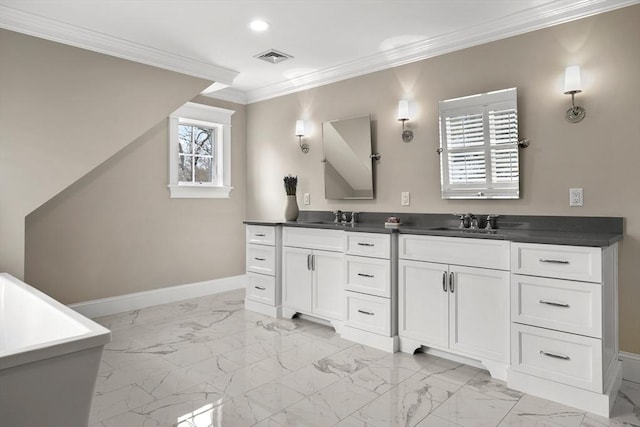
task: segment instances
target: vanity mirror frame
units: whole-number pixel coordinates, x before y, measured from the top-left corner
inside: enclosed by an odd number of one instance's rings
[[[379,159],[379,154],[372,154],[372,141],[371,116],[368,114],[349,118],[327,121],[322,123],[323,147],[323,171],[325,194],[325,198],[329,200],[369,200],[374,199],[373,159]]]
[[[517,88],[509,88],[496,91],[441,101],[439,103],[440,149],[441,189],[443,199],[519,199],[519,161]]]

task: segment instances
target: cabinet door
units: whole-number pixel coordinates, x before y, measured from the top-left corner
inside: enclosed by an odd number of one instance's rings
[[[311,288],[312,282],[311,259],[311,251],[306,249],[283,247],[283,275],[282,279],[283,287],[283,305],[307,313],[311,313]]]
[[[452,284],[449,295],[450,331],[449,343],[451,349],[473,355],[482,356],[492,360],[509,363],[510,359],[510,348],[509,344],[510,330],[510,298],[509,273],[504,271],[458,266],[451,266]]]
[[[448,265],[442,264],[404,260],[399,260],[399,335],[408,338],[419,341],[425,345],[443,348],[448,348],[448,309],[448,293],[446,283]]]
[[[317,314],[324,317],[340,320],[344,319],[344,305],[345,301],[344,288],[343,259],[342,253],[315,250],[313,253],[313,266],[314,270],[313,287],[313,313]]]

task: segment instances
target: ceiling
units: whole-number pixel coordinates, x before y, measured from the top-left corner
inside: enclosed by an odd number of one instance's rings
[[[640,0],[277,0],[0,0],[0,27],[216,81],[208,96],[244,103],[254,102],[431,57],[455,50],[542,28],[637,3]],[[271,49],[293,55],[292,59],[276,64],[260,61],[253,56]],[[272,24],[267,32],[255,33],[247,25],[256,17]]]

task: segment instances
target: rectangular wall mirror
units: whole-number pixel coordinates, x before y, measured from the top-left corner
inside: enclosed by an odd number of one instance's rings
[[[442,101],[439,104],[441,176],[442,199],[519,199],[519,170],[517,92],[516,87],[497,91]]]
[[[374,199],[373,190],[371,124],[369,115],[352,118],[323,122],[323,142],[325,198],[334,200],[355,199]]]

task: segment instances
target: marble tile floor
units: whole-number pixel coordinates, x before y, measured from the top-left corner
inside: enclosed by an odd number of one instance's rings
[[[574,426],[579,427],[640,426],[640,384],[625,382],[615,404],[613,418],[607,419],[509,389],[502,382],[492,380],[486,371],[427,355],[391,354],[341,339],[331,328],[304,320],[280,320],[243,310],[244,291],[240,290],[96,319],[112,331],[113,338],[104,353],[91,412],[90,427],[134,427],[167,426],[188,427],[233,426],[277,427],[284,426],[331,426],[350,427],[379,426]]]

